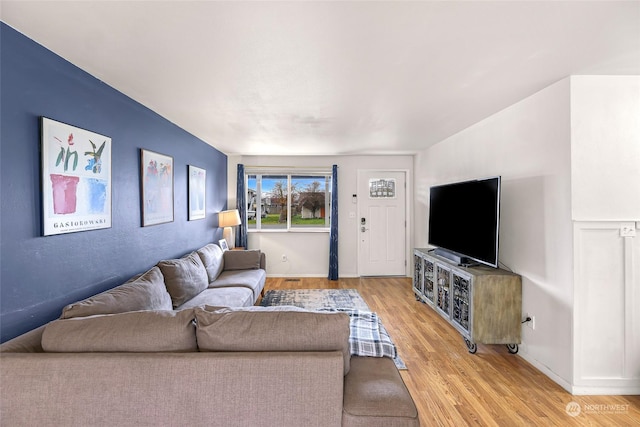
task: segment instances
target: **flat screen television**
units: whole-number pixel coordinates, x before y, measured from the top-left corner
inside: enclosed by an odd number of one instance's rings
[[[490,178],[466,181],[430,187],[429,225],[428,244],[436,247],[436,253],[456,261],[461,264],[470,264],[479,263],[498,268],[498,252],[500,213],[500,199],[501,179],[499,176]]]

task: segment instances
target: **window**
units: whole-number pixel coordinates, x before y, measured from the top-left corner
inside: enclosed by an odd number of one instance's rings
[[[247,221],[249,230],[317,230],[328,231],[330,224],[331,172],[313,172],[263,171],[253,170],[247,167],[246,178]]]
[[[375,178],[369,180],[369,198],[388,198],[395,199],[395,194],[396,180],[393,178]]]

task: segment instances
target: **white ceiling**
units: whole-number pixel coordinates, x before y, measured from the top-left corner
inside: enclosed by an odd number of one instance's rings
[[[122,1],[1,1],[1,20],[71,62],[227,154],[293,155],[406,154],[418,152],[571,74],[640,74],[640,2],[529,1],[308,2]]]

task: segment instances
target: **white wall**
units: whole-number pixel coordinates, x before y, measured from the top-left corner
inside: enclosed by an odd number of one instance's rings
[[[578,221],[621,220],[640,219],[640,76],[573,76],[571,80],[572,177],[573,219]]]
[[[245,156],[229,158],[229,200],[236,200],[235,189],[237,164],[242,163],[247,166],[320,167],[330,168],[334,163],[338,165],[339,269],[339,277],[354,277],[358,275],[357,264],[358,230],[357,216],[349,217],[350,212],[357,212],[356,205],[352,203],[352,194],[357,193],[357,169],[408,170],[407,180],[408,184],[407,192],[409,201],[408,213],[410,225],[413,194],[411,188],[413,164],[413,156]],[[264,231],[262,232],[250,232],[248,238],[249,248],[259,248],[266,253],[268,275],[274,277],[326,277],[328,273],[329,236],[327,232],[280,232]],[[411,253],[410,249],[413,244],[409,230],[405,253]],[[287,255],[287,262],[282,262],[282,255]],[[405,273],[410,275],[410,262]]]
[[[431,185],[466,179],[498,175],[502,176],[502,193],[500,243],[500,261],[523,277],[523,311],[536,316],[536,330],[524,327],[520,355],[532,363],[565,388],[569,388],[572,381],[572,344],[573,274],[572,248],[570,136],[569,79],[565,79],[418,154],[415,159],[415,246],[426,247],[427,241],[428,193]]]
[[[577,76],[571,78],[572,182],[574,233],[575,296],[574,325],[574,394],[640,394],[640,270],[640,235],[625,237],[621,235],[621,226],[627,226],[636,230],[640,215],[640,76]]]

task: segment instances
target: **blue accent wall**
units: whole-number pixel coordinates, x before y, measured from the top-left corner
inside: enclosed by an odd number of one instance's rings
[[[153,266],[161,259],[175,258],[221,238],[221,230],[217,228],[217,212],[226,208],[227,180],[227,157],[202,141],[4,24],[0,23],[1,54],[0,59],[0,201],[0,333],[3,342],[60,316],[64,305],[116,286]],[[112,138],[112,228],[42,237],[40,166],[40,116],[74,125]],[[141,228],[140,189],[140,147],[174,157],[174,222]],[[187,168],[189,164],[206,169],[206,220],[187,221]]]

